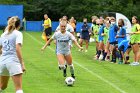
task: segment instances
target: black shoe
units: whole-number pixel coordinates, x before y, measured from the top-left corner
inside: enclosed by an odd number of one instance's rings
[[[103,61],[105,61],[105,59],[100,60]]]
[[[60,70],[61,70],[60,66],[59,69]]]
[[[73,75],[72,73],[71,77],[75,79],[74,73]]]

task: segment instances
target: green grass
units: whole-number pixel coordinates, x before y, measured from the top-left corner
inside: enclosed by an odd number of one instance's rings
[[[58,65],[55,53],[56,52],[51,50],[51,49],[55,50],[55,46],[52,41],[50,48],[49,47],[47,47],[43,54],[40,50],[44,43],[44,42],[41,38],[41,32],[23,32],[24,38],[24,42],[22,50],[23,56],[27,71],[23,76],[23,88],[25,93],[140,93],[140,66],[137,66],[133,67],[128,65],[120,64],[114,64],[107,62],[100,62],[92,59],[95,53],[95,47],[94,43],[89,44],[89,49],[87,53],[81,52],[79,52],[77,47],[74,46],[72,49],[73,61],[75,68],[76,81],[73,87],[69,87],[65,85],[64,79],[65,79],[62,75],[62,71],[58,70]],[[12,81],[10,78],[10,81],[5,93],[15,93],[14,86]],[[29,36],[29,34],[33,36],[36,40],[35,40]],[[68,74],[70,77],[69,69],[68,67]],[[132,61],[132,56],[131,59]]]

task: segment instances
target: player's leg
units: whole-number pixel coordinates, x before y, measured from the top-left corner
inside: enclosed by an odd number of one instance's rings
[[[132,46],[132,47],[134,54],[134,61],[137,62],[138,62],[138,57],[137,59],[139,52],[139,45],[137,43]]]
[[[105,46],[105,51],[103,57],[103,59],[104,61],[108,53],[109,49],[109,42],[107,42]],[[107,59],[109,59],[108,57]]]
[[[6,89],[8,84],[9,78],[9,76],[0,76],[0,93],[4,92],[2,91]]]
[[[16,93],[23,93],[22,86],[22,74],[23,73],[12,76],[12,79],[14,83],[16,91]]]
[[[86,45],[86,49],[85,52],[87,52],[88,48],[89,40],[85,40]]]
[[[129,57],[130,51],[131,53],[132,48],[128,48],[125,54],[126,54],[125,60],[125,64],[130,64]]]
[[[112,54],[112,62],[116,63],[116,46],[114,44],[113,46],[112,49],[113,47]]]
[[[59,69],[62,70],[63,70],[63,76],[66,77],[67,76],[66,72],[66,68],[65,59],[63,54],[57,54],[57,58],[59,63]]]
[[[80,37],[80,42],[79,44],[82,48],[83,43],[83,39],[81,38]],[[78,50],[81,51],[81,49]]]
[[[102,54],[104,50],[103,49],[103,45],[104,47],[103,41],[100,41],[99,43],[99,47],[97,59],[99,59],[99,58],[101,54],[101,52]]]
[[[99,44],[97,40],[95,41],[96,47],[96,53],[95,57],[96,59],[98,55],[99,45]]]
[[[139,65],[138,59],[139,51],[139,45],[136,43],[132,45],[132,49],[134,54],[134,62],[129,65],[131,65],[136,66],[134,65]]]
[[[12,81],[13,80],[16,92],[17,93],[23,93],[22,86],[22,72],[23,74],[22,68],[20,63],[16,62],[13,62],[9,63],[6,65],[11,77],[12,77]]]
[[[8,84],[9,78],[9,73],[7,69],[5,64],[0,64],[0,93],[4,92],[2,91],[6,89]]]
[[[74,67],[72,63],[72,57],[71,53],[67,54],[65,57],[66,61],[70,68],[70,72],[72,77],[75,78],[74,71]]]

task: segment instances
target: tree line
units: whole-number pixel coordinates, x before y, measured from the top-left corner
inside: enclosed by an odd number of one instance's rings
[[[24,16],[26,19],[27,20],[43,20],[43,16],[44,14],[48,14],[50,18],[54,21],[58,21],[61,16],[65,15],[69,17],[75,16],[74,17],[79,21],[83,21],[81,20],[85,17],[89,19],[90,20],[92,15],[103,16],[108,16],[106,15],[110,12],[117,12],[121,13],[125,15],[126,15],[130,20],[133,15],[139,16],[137,17],[140,18],[140,1],[136,0],[0,0],[0,4],[20,4],[24,5]]]

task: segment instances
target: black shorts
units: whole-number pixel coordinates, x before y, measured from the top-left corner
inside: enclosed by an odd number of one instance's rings
[[[50,36],[52,33],[52,27],[48,27],[50,28],[46,28],[45,31],[44,29],[46,36]]]
[[[115,42],[110,42],[111,45],[115,45],[118,44],[118,41],[113,41]]]

